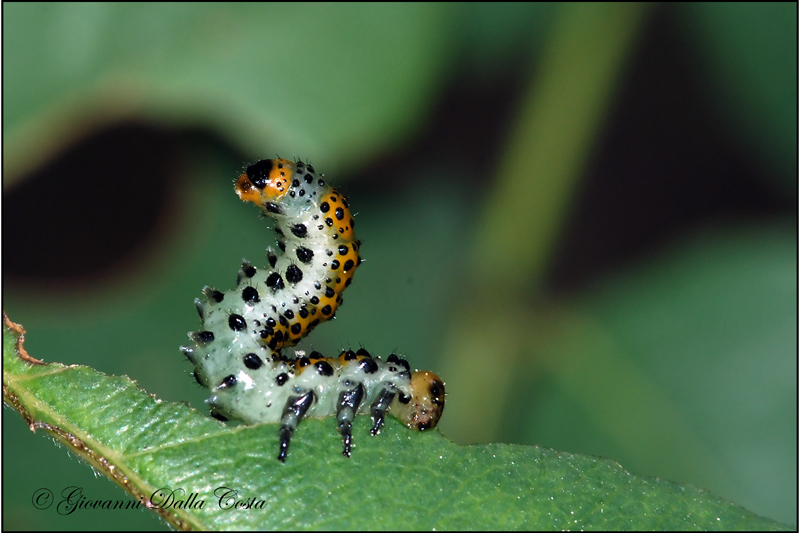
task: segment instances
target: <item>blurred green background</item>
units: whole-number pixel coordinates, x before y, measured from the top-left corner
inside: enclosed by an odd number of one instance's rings
[[[300,346],[330,353],[349,345],[385,355],[397,349],[416,367],[435,371],[445,379],[449,393],[441,430],[458,443],[515,442],[609,457],[631,471],[698,485],[764,516],[797,525],[797,4],[490,4],[299,5],[273,4],[3,4],[3,308],[27,330],[26,347],[32,356],[129,376],[161,399],[187,402],[204,411],[205,394],[189,375],[191,367],[176,349],[199,324],[192,302],[204,284],[230,289],[243,256],[260,266],[274,233],[233,194],[232,181],[247,163],[276,155],[308,159],[348,196],[355,211],[365,260],[335,320],[318,329]],[[68,516],[32,508],[34,490],[79,486],[92,499],[123,498],[125,493],[3,409],[3,529],[165,529],[148,511],[78,511]]]

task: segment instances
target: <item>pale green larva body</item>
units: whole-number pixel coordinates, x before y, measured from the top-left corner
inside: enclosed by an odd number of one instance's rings
[[[408,363],[393,353],[385,360],[371,356],[366,350],[344,351],[336,358],[326,358],[317,352],[287,358],[281,350],[293,346],[317,325],[333,317],[359,263],[360,242],[355,238],[354,222],[346,199],[317,175],[310,165],[276,158],[252,164],[236,182],[236,191],[242,200],[257,203],[265,215],[274,218],[280,252],[268,248],[269,267],[261,271],[244,260],[235,289],[224,293],[208,287],[204,289],[205,300],[195,300],[204,329],[189,334],[194,344],[180,348],[195,367],[195,378],[212,392],[207,401],[215,418],[236,419],[249,423],[281,422],[279,460],[285,460],[291,436],[302,418],[335,416],[344,441],[344,455],[350,457],[352,437],[351,428],[355,413],[370,413],[373,418],[372,434],[377,434],[387,412],[400,418],[410,428],[422,430],[436,426],[444,406],[444,383],[431,372],[411,372]]]

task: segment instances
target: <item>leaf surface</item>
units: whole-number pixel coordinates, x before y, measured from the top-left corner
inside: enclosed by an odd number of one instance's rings
[[[273,424],[231,427],[206,417],[184,404],[163,401],[143,391],[127,377],[108,376],[87,367],[36,362],[22,350],[21,328],[7,320],[4,329],[4,400],[21,413],[33,429],[45,429],[176,527],[196,529],[400,529],[779,529],[785,527],[699,489],[627,472],[612,460],[560,452],[539,447],[501,444],[458,446],[437,431],[413,434],[392,418],[378,437],[368,438],[368,419],[359,416],[355,425],[356,448],[350,461],[340,455],[340,439],[329,419],[305,421],[295,436],[286,465],[276,461],[277,427]]]

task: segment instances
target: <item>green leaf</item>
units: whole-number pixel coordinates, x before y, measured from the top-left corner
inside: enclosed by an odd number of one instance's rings
[[[278,428],[271,424],[231,427],[208,418],[182,403],[166,402],[146,393],[127,377],[108,376],[87,367],[46,364],[29,357],[22,347],[22,329],[6,318],[3,337],[4,401],[21,413],[32,429],[44,429],[130,493],[136,501],[145,502],[175,527],[205,529],[364,529],[496,529],[789,529],[697,488],[629,473],[611,460],[560,452],[534,446],[504,445],[457,446],[439,432],[411,433],[393,419],[378,438],[367,438],[367,419],[356,420],[357,448],[349,461],[339,454],[340,440],[329,419],[306,421],[298,431],[286,465],[275,460]],[[166,506],[170,493],[190,507]]]
[[[452,49],[448,19],[453,9],[443,4],[328,4],[311,6],[299,4],[65,4],[10,4],[4,14],[4,45],[15,51],[4,64],[4,171],[16,177],[84,132],[129,117],[145,118],[161,124],[210,128],[256,155],[267,157],[275,152],[339,162],[390,145],[409,132],[428,109],[436,88],[449,70],[444,67]]]

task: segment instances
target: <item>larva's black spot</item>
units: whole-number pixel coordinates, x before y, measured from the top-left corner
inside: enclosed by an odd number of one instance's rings
[[[313,176],[309,175],[306,175],[305,178],[306,183],[311,184],[313,180]]]
[[[284,283],[282,278],[278,272],[272,272],[268,277],[266,281],[267,286],[275,290],[279,290],[284,288]]]
[[[206,386],[204,384],[201,380],[197,372],[195,371],[194,370],[191,374],[199,385],[204,386]]]
[[[269,159],[264,159],[246,168],[246,174],[250,182],[257,188],[262,189],[268,184],[270,173],[273,167],[273,161]]]
[[[288,319],[293,319],[294,317],[294,313],[291,309],[287,309],[284,313],[284,316]]]
[[[329,217],[325,219],[325,223],[330,227],[334,226],[333,225],[333,220]]]
[[[268,257],[268,261],[271,267],[274,268],[277,260],[277,256],[273,254],[269,253],[268,252],[267,259]]]
[[[283,214],[283,212],[282,208],[278,205],[272,202],[267,202],[265,205],[266,210],[271,213],[278,214],[278,215]]]
[[[286,318],[282,315],[278,317],[278,319],[281,325],[286,326],[288,326],[288,322]]]
[[[215,337],[211,331],[201,331],[194,334],[195,340],[202,344],[207,344],[214,341]]]
[[[349,286],[352,281],[353,278],[351,277],[345,281],[345,288]]]
[[[335,293],[334,289],[330,287],[326,287],[325,291],[325,295],[327,298],[331,298],[333,297]]]
[[[306,237],[307,233],[307,228],[303,223],[299,223],[292,226],[291,231],[296,237],[301,238]]]
[[[344,352],[344,360],[347,361],[357,359],[357,354],[351,350],[347,350],[349,351]]]
[[[304,247],[296,248],[296,256],[302,263],[306,264],[310,263],[313,259],[314,255],[313,251],[309,249]]]
[[[349,204],[346,198],[343,197],[342,200],[342,202],[345,208],[349,208]]]
[[[256,274],[257,270],[255,267],[248,262],[244,261],[242,264],[242,270],[245,275],[249,278],[251,278]]]
[[[300,367],[304,367],[309,365],[310,361],[308,357],[303,356],[299,360],[298,358],[297,365]]]
[[[252,303],[256,303],[260,301],[258,291],[254,287],[248,286],[242,290],[242,298],[244,302]]]
[[[339,268],[340,264],[338,260],[333,260],[330,265],[330,267],[332,270],[336,270]]]
[[[332,311],[332,309],[330,305],[325,305],[321,310],[322,314],[328,316],[326,315],[330,315]]]
[[[330,206],[328,202],[322,202],[320,206],[320,210],[322,213],[326,213],[330,210]]]
[[[222,422],[227,422],[229,418],[227,418],[221,414],[216,412],[211,412],[211,417],[218,420]]]
[[[364,356],[367,357],[371,357],[371,355],[366,349],[362,347],[357,350],[356,355]]]
[[[340,255],[344,256],[348,254],[349,250],[349,248],[345,245],[339,245],[338,250],[339,255]]]
[[[279,240],[277,244],[278,244],[279,249],[280,249],[285,252],[285,247],[286,249],[285,243],[283,240]]]
[[[245,355],[243,359],[244,365],[248,368],[252,370],[257,370],[263,365],[263,361],[261,359],[257,354],[253,353],[248,353],[250,354]]]
[[[318,319],[314,319],[309,325],[309,330],[312,329],[317,326],[320,322],[320,320]]]
[[[276,382],[278,386],[283,386],[289,379],[289,375],[285,373],[280,373],[276,378]]]
[[[291,283],[295,284],[299,282],[303,279],[303,273],[301,269],[296,265],[292,264],[287,268],[286,273],[286,279]]]
[[[274,330],[271,328],[267,328],[260,331],[259,334],[262,339],[266,339],[270,337],[270,336],[274,334]]]
[[[378,366],[374,359],[370,358],[366,358],[361,360],[359,364],[359,368],[367,374],[372,374],[378,371]]]
[[[237,314],[230,315],[228,320],[228,324],[231,330],[239,332],[247,328],[246,322],[242,316]]]
[[[294,187],[298,187],[300,185],[300,181],[298,179],[294,179],[292,182],[292,186]]]
[[[310,302],[314,305],[320,304],[319,303],[319,298],[316,296],[314,296],[310,298]]]
[[[401,366],[408,372],[410,372],[410,367],[409,363],[405,360],[400,358],[399,360],[398,358],[397,364]]]
[[[210,288],[211,287],[206,287],[203,292],[206,297],[210,300],[212,300],[217,303],[221,303],[224,298],[224,294],[218,290]]]
[[[302,327],[300,323],[296,323],[291,326],[290,330],[294,335],[298,335],[302,332]]]
[[[315,173],[314,167],[311,165],[307,165],[306,167],[310,173]]]
[[[274,338],[277,342],[283,342],[284,338],[284,336],[283,331],[280,330],[276,332]],[[282,322],[286,320],[284,318]]]
[[[277,338],[275,338],[273,337],[268,343],[269,348],[273,350],[274,350],[277,348],[278,342]]]
[[[357,262],[357,266],[358,266],[362,263],[362,259],[359,255]]]
[[[219,387],[220,388],[230,388],[235,386],[237,382],[237,380],[235,376],[231,374],[225,377]]]
[[[302,308],[298,310],[298,315],[302,318],[304,319],[308,317],[309,313],[308,312],[305,308]]]
[[[301,189],[298,191],[298,195],[301,197],[305,195],[305,190],[303,189]]]
[[[346,272],[350,270],[354,267],[354,263],[353,260],[349,259],[345,262],[343,269],[345,273]]]
[[[319,187],[323,187],[325,184],[324,180],[320,179],[318,181],[318,185]]]
[[[323,376],[332,376],[334,372],[330,364],[324,361],[320,361],[315,364],[315,366],[319,374]]]
[[[277,227],[275,227],[274,230],[278,235],[283,236],[284,236],[284,233],[281,228]]]
[[[351,229],[354,229],[355,223],[354,219],[352,218],[350,218],[349,223]]]
[[[398,396],[398,401],[403,404],[408,404],[410,401],[411,397],[406,395],[401,392],[400,392]]]
[[[442,390],[437,382],[432,382],[429,388],[429,392],[432,397],[438,397],[443,395],[444,391]],[[434,403],[438,403],[440,402],[434,401]]]
[[[271,328],[272,328],[276,327],[277,323],[275,319],[271,317],[269,319],[268,317],[266,324]]]
[[[343,220],[344,216],[344,212],[343,208],[339,207],[337,207],[335,211],[335,215],[338,221],[339,220]]]

